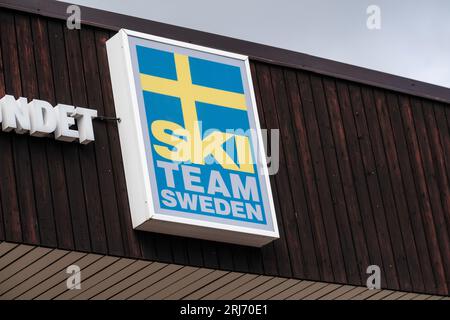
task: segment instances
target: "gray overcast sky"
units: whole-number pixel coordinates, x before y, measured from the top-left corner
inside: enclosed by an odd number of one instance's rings
[[[450,0],[414,0],[406,1],[372,0],[230,0],[223,1],[203,0],[65,0],[68,2],[139,17],[270,45],[326,58],[436,84],[450,88]],[[367,15],[366,10],[370,4],[378,5],[381,10],[381,30],[369,30],[366,26]]]

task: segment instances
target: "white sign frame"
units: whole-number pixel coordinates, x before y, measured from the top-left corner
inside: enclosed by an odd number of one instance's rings
[[[118,126],[129,201],[133,227],[134,229],[225,242],[260,247],[274,240],[279,238],[279,234],[269,177],[264,151],[262,147],[257,148],[258,163],[263,171],[265,187],[269,201],[270,216],[273,230],[254,229],[246,227],[202,221],[180,217],[175,217],[155,212],[151,189],[151,184],[143,134],[139,105],[129,43],[129,37],[134,37],[190,49],[240,60],[244,62],[254,117],[259,146],[264,146],[263,142],[252,81],[249,60],[247,56],[232,53],[156,36],[124,29],[121,29],[117,34],[106,42],[116,114],[121,120]]]

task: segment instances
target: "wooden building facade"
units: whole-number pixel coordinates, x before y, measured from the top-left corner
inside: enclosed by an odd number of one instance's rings
[[[261,127],[280,130],[280,170],[270,178],[281,237],[262,249],[138,231],[132,229],[117,125],[115,121],[94,121],[95,142],[85,146],[0,131],[0,241],[212,269],[365,287],[368,265],[380,265],[383,289],[449,296],[450,289],[450,89],[444,88],[301,54],[242,41],[82,7],[82,25],[80,31],[66,28],[66,4],[49,1],[1,1],[0,5],[0,97],[6,94],[46,100],[53,104],[62,103],[97,109],[99,115],[114,117],[115,113],[105,42],[121,27],[248,55],[251,60],[251,68]]]

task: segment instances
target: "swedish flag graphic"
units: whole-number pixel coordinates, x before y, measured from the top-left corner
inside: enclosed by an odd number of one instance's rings
[[[240,67],[192,56],[136,45],[136,53],[139,71],[139,77],[145,108],[161,208],[182,212],[200,214],[261,224],[265,224],[266,220],[261,195],[260,183],[255,166],[253,144],[249,133],[250,125],[247,110],[247,101]]]

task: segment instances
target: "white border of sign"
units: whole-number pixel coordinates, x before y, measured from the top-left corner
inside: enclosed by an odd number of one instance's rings
[[[184,218],[165,215],[154,212],[149,171],[142,128],[140,119],[138,99],[136,95],[136,85],[134,77],[128,38],[129,36],[200,51],[244,61],[256,127],[258,143],[258,158],[260,164],[266,164],[259,119],[256,104],[248,57],[241,55],[138,32],[122,29],[114,36],[106,42],[116,113],[121,120],[118,126],[133,227],[135,229],[212,240],[260,247],[274,240],[279,238],[278,228],[267,166],[262,165],[273,225],[273,230],[263,230]]]

